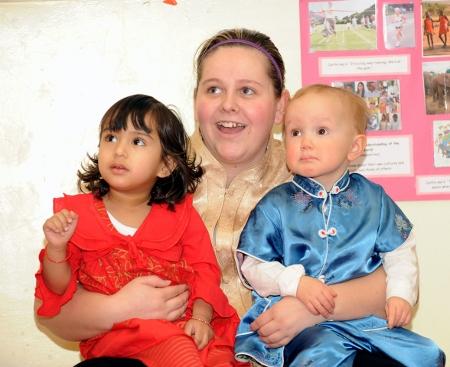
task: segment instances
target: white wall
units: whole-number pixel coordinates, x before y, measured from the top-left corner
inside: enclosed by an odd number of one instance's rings
[[[178,107],[189,132],[193,131],[194,122],[192,116],[193,56],[200,42],[220,29],[238,26],[257,29],[270,35],[279,48],[286,62],[288,87],[292,92],[300,86],[300,56],[298,26],[298,0],[179,0],[177,6],[165,5],[162,0],[121,1],[113,0],[81,1],[0,1],[0,237],[2,252],[0,267],[0,364],[5,367],[26,366],[71,366],[79,361],[76,345],[58,340],[39,331],[33,319],[34,274],[37,268],[37,254],[42,245],[42,222],[51,213],[51,198],[63,192],[75,193],[75,173],[86,152],[96,151],[98,122],[108,107],[118,99],[130,94],[145,93]],[[444,291],[450,272],[446,264],[450,251],[448,238],[440,235],[448,224],[450,202],[425,202],[421,203],[400,203],[402,207],[416,224],[422,271],[421,303],[414,324],[414,329],[435,339],[449,354],[450,342],[447,338],[449,323],[450,296]]]

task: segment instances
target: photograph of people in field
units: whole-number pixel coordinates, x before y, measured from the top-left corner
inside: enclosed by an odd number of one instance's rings
[[[435,62],[424,62],[422,66],[423,74],[426,114],[446,114],[450,113],[450,61],[439,61]]]
[[[415,36],[414,13],[414,4],[385,4],[383,13],[384,15],[383,20],[384,26],[383,30],[384,40],[384,45],[386,49],[409,48],[415,48]]]
[[[446,56],[450,55],[450,46],[448,37],[450,13],[450,1],[422,1],[422,19],[423,41],[423,45],[422,47],[424,56]]]
[[[356,80],[358,81],[346,82],[338,81],[332,82],[332,86],[344,88],[350,90],[361,97],[366,100],[369,111],[368,130],[379,130],[383,131],[392,130],[401,130],[400,105],[400,92],[399,80]]]
[[[377,44],[376,29],[376,0],[344,0],[342,1],[331,1],[309,2],[308,12],[310,28],[310,51],[364,50],[376,49]]]

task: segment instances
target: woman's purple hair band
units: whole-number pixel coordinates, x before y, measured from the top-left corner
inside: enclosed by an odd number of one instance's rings
[[[275,59],[274,58],[266,49],[254,42],[242,39],[229,39],[218,42],[209,48],[208,53],[218,47],[227,44],[241,44],[249,46],[258,50],[261,52],[268,58],[275,69],[277,73],[278,78],[281,84],[283,84],[283,81],[282,74],[278,65]]]

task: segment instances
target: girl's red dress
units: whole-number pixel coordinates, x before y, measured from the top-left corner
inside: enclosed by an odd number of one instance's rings
[[[53,316],[59,313],[61,306],[70,300],[75,292],[79,282],[86,290],[108,294],[113,294],[135,277],[154,274],[177,283],[188,283],[190,290],[189,306],[185,317],[176,321],[131,319],[115,324],[111,330],[96,337],[81,342],[80,349],[82,356],[87,359],[100,356],[139,357],[139,353],[173,336],[184,335],[183,326],[192,314],[192,302],[199,297],[211,305],[215,311],[211,322],[215,336],[203,350],[199,351],[202,362],[206,363],[209,351],[215,348],[223,352],[223,362],[229,365],[239,365],[234,359],[233,349],[236,329],[240,319],[220,288],[220,272],[207,231],[200,217],[192,205],[192,197],[189,195],[171,211],[165,205],[153,204],[150,212],[144,222],[133,236],[125,236],[116,231],[109,219],[102,200],[98,200],[91,194],[80,194],[54,199],[54,213],[64,208],[75,211],[79,216],[77,228],[69,243],[68,249],[70,256],[68,260],[72,269],[72,279],[64,295],[58,295],[47,289],[42,276],[42,262],[44,250],[40,254],[41,267],[36,275],[37,282],[35,296],[43,301],[37,313],[42,316]]]
[[[439,16],[439,35],[446,34],[448,31],[448,20],[447,16],[443,15],[441,16]]]
[[[433,32],[433,22],[431,18],[425,18],[424,21],[424,25],[425,33],[432,34]]]

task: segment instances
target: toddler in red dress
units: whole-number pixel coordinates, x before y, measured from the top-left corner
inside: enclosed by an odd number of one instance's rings
[[[43,228],[47,244],[40,254],[41,267],[37,273],[36,297],[43,300],[37,314],[51,317],[58,313],[62,305],[69,301],[80,284],[89,291],[112,294],[133,279],[145,275],[156,275],[175,284],[188,284],[190,295],[185,316],[176,321],[131,319],[115,324],[111,330],[94,338],[80,342],[81,355],[87,359],[104,356],[137,358],[150,366],[230,366],[241,365],[234,358],[233,350],[235,334],[239,319],[220,287],[220,272],[207,230],[192,204],[192,195],[203,173],[189,149],[189,141],[181,121],[173,111],[152,97],[144,95],[133,95],[120,100],[108,110],[101,121],[99,150],[78,172],[78,186],[83,193],[54,199],[54,215],[45,221]]]

